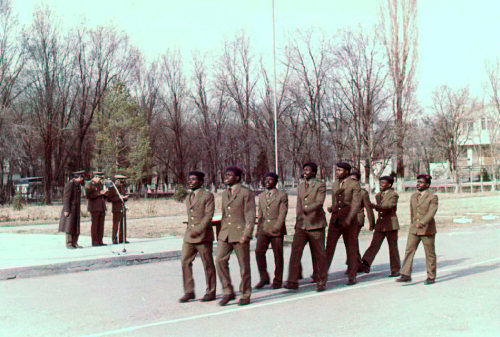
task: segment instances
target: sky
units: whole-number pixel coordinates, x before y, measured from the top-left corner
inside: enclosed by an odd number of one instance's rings
[[[42,3],[48,5],[65,26],[74,26],[85,18],[89,26],[105,25],[111,23],[128,34],[133,44],[140,49],[147,59],[154,60],[168,48],[179,49],[185,57],[190,57],[192,50],[219,53],[225,38],[231,38],[238,30],[245,29],[257,53],[262,53],[265,60],[270,60],[272,53],[272,0],[70,0],[13,0],[13,7],[22,24],[30,24],[34,9]],[[420,0],[418,5],[419,15],[419,60],[417,73],[418,87],[417,95],[425,110],[431,105],[431,94],[438,86],[447,85],[455,89],[468,86],[475,97],[482,99],[486,96],[483,86],[486,80],[484,61],[500,58],[500,0]],[[276,30],[276,39],[278,55],[284,42],[284,33],[298,29],[321,28],[332,33],[344,28],[354,28],[360,24],[368,31],[378,22],[379,0],[275,0]]]

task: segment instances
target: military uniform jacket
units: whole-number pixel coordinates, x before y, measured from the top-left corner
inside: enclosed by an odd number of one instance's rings
[[[368,192],[364,189],[362,187],[361,192],[361,198],[362,202],[361,203],[360,208],[357,214],[357,225],[361,226],[362,228],[364,225],[364,210],[366,210],[367,215],[370,229],[374,228],[375,226],[375,219]]]
[[[434,194],[427,190],[425,194],[421,197],[419,197],[419,192],[414,193],[411,197],[410,202],[411,216],[411,220],[410,233],[417,235],[432,235],[436,233],[436,228],[435,221],[434,217],[437,211],[438,207],[438,197]],[[424,226],[423,228],[417,228],[417,223],[422,222]]]
[[[122,197],[125,195],[125,187],[123,186],[116,186],[116,185],[114,186],[109,189],[109,193],[107,197],[108,202],[112,202],[112,212],[115,213],[123,213],[123,206],[122,201],[120,197],[115,188],[115,186]]]
[[[195,244],[205,242],[210,242],[214,240],[214,235],[212,225],[212,220],[215,208],[214,198],[213,194],[203,189],[198,189],[192,199],[190,193],[186,199],[186,205],[188,220],[187,228],[185,233],[184,242]],[[193,231],[198,234],[195,238],[191,238],[190,235]]]
[[[332,188],[332,211],[331,224],[336,223],[338,219],[340,225],[344,227],[346,226],[346,219],[351,219],[351,225],[356,223],[356,214],[359,210],[362,203],[360,182],[348,178],[344,178],[341,188],[341,181],[336,180]]]
[[[81,193],[81,189],[80,184],[71,179],[64,187],[63,198],[63,208],[61,214],[59,225],[59,232],[65,232],[69,234],[79,234],[80,230],[80,213]],[[69,212],[69,216],[67,217],[64,216],[64,212]]]
[[[255,207],[255,198],[253,192],[240,184],[236,184],[232,186],[231,198],[229,196],[227,190],[222,193],[222,216],[221,229],[219,233],[219,240],[225,241],[227,239],[228,242],[233,243],[238,242],[243,235],[251,239],[254,228],[256,212]]]
[[[399,224],[397,214],[397,205],[399,196],[392,188],[383,192],[379,192],[376,196],[377,208],[378,214],[378,218],[375,226],[375,230],[381,232],[385,232],[395,230],[399,230]]]
[[[272,195],[268,201],[266,197],[267,190],[260,194],[258,208],[258,219],[257,223],[258,227],[258,235],[277,236],[283,236],[287,234],[285,222],[288,209],[288,197],[285,192],[273,188]],[[279,230],[278,234],[274,234],[270,231],[274,229]]]
[[[105,212],[106,210],[105,200],[105,196],[98,193],[103,190],[103,185],[92,180],[91,180],[85,184],[86,194],[88,201],[88,212]]]
[[[326,195],[326,186],[324,182],[313,179],[309,181],[309,188],[306,189],[305,180],[298,185],[297,206],[297,212],[301,209],[307,212],[304,214],[297,214],[296,223],[296,227],[305,230],[312,230],[324,228],[327,226],[326,217],[323,207]]]

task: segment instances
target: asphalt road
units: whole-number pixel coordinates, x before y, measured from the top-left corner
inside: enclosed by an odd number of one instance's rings
[[[182,294],[182,281],[180,261],[176,261],[38,278],[0,282],[0,336],[109,336],[360,336],[500,336],[500,224],[496,224],[442,231],[437,234],[438,276],[436,284],[428,286],[422,285],[426,277],[423,246],[416,253],[412,284],[402,285],[388,277],[388,250],[385,242],[375,261],[371,273],[358,276],[358,285],[346,287],[344,246],[339,247],[330,271],[327,291],[320,293],[305,278],[298,292],[266,289],[252,292],[252,305],[239,307],[234,300],[228,307],[220,307],[216,302],[202,303],[197,300],[186,304],[179,304],[178,299]],[[198,258],[194,264],[197,295],[200,299],[204,293],[204,277],[201,262]],[[239,272],[235,255],[231,259],[231,269],[236,290],[239,283]],[[305,275],[309,275],[312,269],[307,247],[303,261]],[[252,253],[252,285],[258,282],[257,267]],[[400,254],[404,253],[406,238],[400,236]],[[370,244],[367,237],[360,242],[362,252]],[[287,269],[290,250],[288,246],[285,252]],[[273,268],[270,250],[267,258]],[[219,297],[222,292],[218,283]]]

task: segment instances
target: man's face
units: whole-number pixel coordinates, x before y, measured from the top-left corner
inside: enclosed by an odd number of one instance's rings
[[[339,179],[345,179],[348,175],[349,171],[345,169],[340,167],[337,167],[336,170],[336,178]]]
[[[309,180],[313,178],[315,174],[314,171],[312,167],[307,165],[303,169],[303,177],[305,180]]]
[[[417,180],[417,190],[420,191],[424,191],[428,189],[429,188],[429,184],[427,183],[425,179],[422,178]]]
[[[122,184],[124,183],[122,179],[117,179],[115,184],[118,186],[124,185]]]
[[[190,175],[188,178],[188,187],[192,190],[196,190],[202,187],[203,183],[198,177],[194,175]]]
[[[276,187],[277,183],[277,179],[276,179],[273,177],[268,176],[268,177],[265,178],[264,183],[264,187],[267,189],[272,189]]]
[[[94,179],[96,182],[102,182],[103,178],[102,176],[95,176]]]
[[[83,176],[78,176],[80,177],[75,177],[75,181],[80,184],[82,183],[84,179]]]
[[[385,191],[391,188],[393,186],[386,180],[381,180],[379,181],[380,189],[381,191]]]
[[[227,171],[225,174],[225,184],[228,186],[233,186],[233,185],[238,183],[240,178],[233,172],[231,171]]]

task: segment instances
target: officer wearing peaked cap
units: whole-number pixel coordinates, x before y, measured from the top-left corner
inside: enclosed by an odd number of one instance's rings
[[[80,223],[81,211],[80,207],[81,201],[81,186],[83,182],[85,171],[77,171],[73,173],[73,178],[66,183],[63,194],[63,208],[61,214],[59,225],[59,232],[66,232],[66,246],[68,249],[83,248],[77,244],[80,232]]]
[[[103,172],[95,171],[91,180],[85,184],[86,194],[88,201],[88,210],[91,214],[91,228],[92,246],[104,246],[103,240],[104,230],[105,212],[106,210],[105,199],[108,192],[103,190],[103,186],[102,182],[103,178]]]
[[[126,195],[125,183],[126,175],[117,174],[113,177],[115,181],[113,186],[109,189],[109,193],[107,196],[107,200],[112,203],[113,222],[112,235],[112,244],[124,243],[122,242],[129,243],[126,240],[126,235],[124,225],[124,209],[125,207],[124,202],[128,200],[129,195]]]

